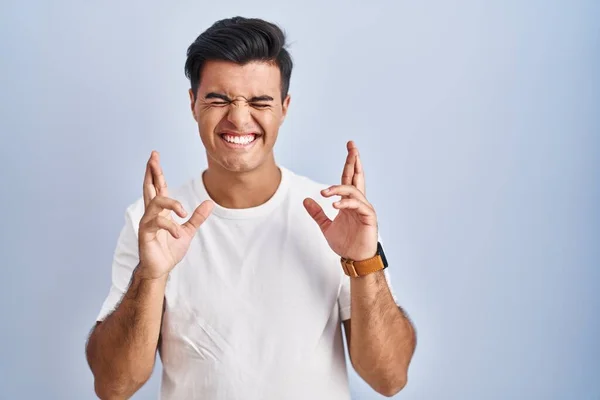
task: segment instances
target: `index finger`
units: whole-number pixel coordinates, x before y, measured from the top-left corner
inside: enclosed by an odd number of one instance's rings
[[[352,185],[354,176],[355,168],[356,156],[356,152],[353,141],[349,141],[347,144],[347,148],[348,152],[342,175],[341,184],[344,185]]]
[[[151,200],[157,195],[155,187],[153,181],[150,163],[152,159],[152,153],[147,163],[145,173],[143,187],[143,196],[145,207],[147,207]]]
[[[353,180],[352,183],[355,187],[357,187],[365,196],[366,194],[365,177],[364,172],[360,158],[360,156],[357,151]]]
[[[157,194],[163,196],[168,197],[167,183],[166,182],[162,169],[160,165],[160,160],[158,152],[153,152],[153,156],[150,161],[150,166],[152,174],[153,183]]]

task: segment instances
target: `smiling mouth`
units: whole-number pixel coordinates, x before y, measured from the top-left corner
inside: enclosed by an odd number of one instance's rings
[[[256,141],[261,135],[253,133],[249,134],[240,135],[236,134],[229,134],[225,133],[219,135],[226,143],[232,145],[236,147],[244,147],[249,145]]]

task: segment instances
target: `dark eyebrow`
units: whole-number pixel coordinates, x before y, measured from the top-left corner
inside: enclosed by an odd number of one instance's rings
[[[205,97],[205,99],[219,99],[227,102],[231,102],[232,100],[227,96],[223,94],[213,92],[209,92]],[[266,95],[262,95],[260,96],[255,96],[250,99],[249,102],[256,102],[271,101],[275,100],[270,96]]]
[[[205,99],[220,99],[229,102],[231,102],[231,99],[227,96],[223,94],[213,92],[209,92],[205,97]]]
[[[271,101],[275,100],[270,96],[266,95],[261,95],[263,96],[257,96],[253,97],[248,101],[252,102]]]

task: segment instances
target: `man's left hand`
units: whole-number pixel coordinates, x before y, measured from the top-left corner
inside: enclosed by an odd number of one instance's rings
[[[365,196],[365,183],[364,174],[357,148],[351,140],[347,145],[348,153],[342,175],[341,185],[335,185],[321,191],[323,197],[341,196],[340,200],[333,203],[333,207],[340,210],[333,221],[327,217],[320,205],[312,199],[308,198],[304,200],[304,205],[311,217],[316,221],[333,251],[342,257],[357,261],[361,261],[376,256],[378,237],[376,212]]]

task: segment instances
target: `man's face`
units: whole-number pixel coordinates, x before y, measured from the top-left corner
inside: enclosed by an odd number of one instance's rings
[[[198,124],[200,136],[207,152],[209,166],[218,166],[233,172],[244,172],[253,170],[272,158],[272,150],[277,138],[279,128],[283,122],[289,105],[290,95],[281,102],[281,78],[279,68],[274,64],[263,62],[253,62],[243,65],[225,61],[207,61],[201,71],[200,84],[196,95],[190,90],[191,107],[194,117]]]

